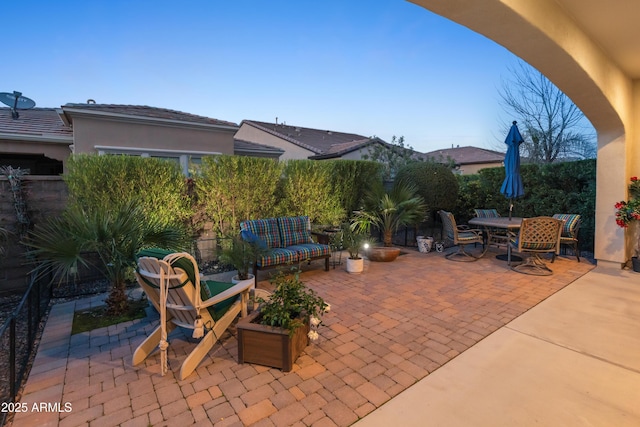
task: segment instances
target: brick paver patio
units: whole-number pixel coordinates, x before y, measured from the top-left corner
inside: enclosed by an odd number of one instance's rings
[[[300,278],[331,304],[331,312],[324,316],[320,340],[309,346],[289,373],[256,365],[237,363],[237,341],[233,327],[226,333],[195,372],[184,381],[177,381],[175,374],[192,340],[178,330],[170,336],[170,372],[164,377],[159,374],[159,355],[149,357],[143,366],[131,367],[131,357],[134,349],[157,323],[157,316],[72,336],[70,331],[73,312],[83,305],[96,303],[99,298],[59,304],[53,307],[35,362],[21,400],[30,410],[33,404],[62,402],[61,411],[28,412],[15,415],[13,426],[186,426],[190,425],[321,426],[348,426],[366,415],[493,332],[592,269],[593,265],[560,256],[551,267],[555,274],[547,277],[526,276],[512,271],[490,251],[483,259],[473,263],[459,263],[445,260],[441,253],[422,254],[407,248],[406,253],[391,263],[366,263],[364,274],[348,275],[342,265],[325,273],[319,261],[306,268]],[[258,287],[268,287],[268,282],[262,279]],[[268,277],[263,271],[259,279]]]

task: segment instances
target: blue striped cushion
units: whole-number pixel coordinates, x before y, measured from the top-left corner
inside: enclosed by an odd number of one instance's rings
[[[280,230],[282,243],[282,247],[288,247],[293,245],[311,243],[313,242],[310,232],[307,227],[309,223],[309,218],[306,216],[299,216],[297,217],[281,217],[277,219]]]
[[[241,231],[249,231],[265,242],[268,248],[278,248],[283,247],[278,226],[278,220],[275,218],[269,218],[267,219],[260,219],[243,221],[240,224]]]
[[[538,243],[531,242],[522,244],[522,249],[539,250],[547,250],[551,251],[556,249],[556,243],[553,242],[549,243]],[[511,238],[510,241],[517,248],[519,244],[519,239],[515,238]]]
[[[500,215],[497,211],[496,209],[474,209],[477,218],[491,218],[500,217]]]
[[[303,261],[307,259],[319,257],[324,256],[330,256],[330,246],[326,245],[314,243],[308,243],[304,244],[294,245],[287,248],[296,251],[300,254],[298,261]]]
[[[574,228],[578,223],[580,219],[580,214],[554,214],[552,217],[564,221],[563,225],[562,234],[563,237],[568,237],[572,236]]]
[[[273,248],[268,254],[257,257],[256,263],[260,268],[267,267],[277,265],[294,263],[298,262],[298,255],[295,251],[283,248]]]

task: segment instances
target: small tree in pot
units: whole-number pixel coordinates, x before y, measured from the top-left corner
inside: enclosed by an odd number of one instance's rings
[[[360,251],[365,248],[365,245],[368,245],[368,237],[355,227],[354,224],[343,224],[340,231],[343,246],[347,251],[349,255],[346,262],[346,270],[350,273],[361,273],[364,268],[364,260],[360,255]]]
[[[256,236],[249,232],[243,231],[240,235],[236,235],[229,237],[227,246],[223,249],[219,258],[221,262],[231,265],[237,270],[237,276],[233,279],[244,280],[251,278],[249,271],[256,261],[257,258],[266,254],[268,250],[265,244],[259,240]]]

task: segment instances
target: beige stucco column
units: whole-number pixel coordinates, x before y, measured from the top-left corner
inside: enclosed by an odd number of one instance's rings
[[[500,44],[539,70],[571,98],[590,120],[598,133],[595,256],[599,263],[612,263],[621,265],[631,257],[632,236],[626,235],[615,223],[615,202],[626,199],[628,178],[640,174],[640,136],[637,128],[640,121],[640,92],[639,83],[626,76],[601,47],[595,44],[553,0],[423,0],[410,0],[413,2],[482,34]]]

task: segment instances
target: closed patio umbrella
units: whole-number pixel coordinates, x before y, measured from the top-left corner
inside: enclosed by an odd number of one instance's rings
[[[505,141],[505,143],[508,147],[505,157],[504,163],[506,176],[501,188],[500,192],[508,198],[510,202],[509,213],[509,220],[512,216],[513,200],[524,195],[524,190],[522,180],[520,173],[520,158],[519,147],[523,140],[516,123],[518,122],[514,121]]]

